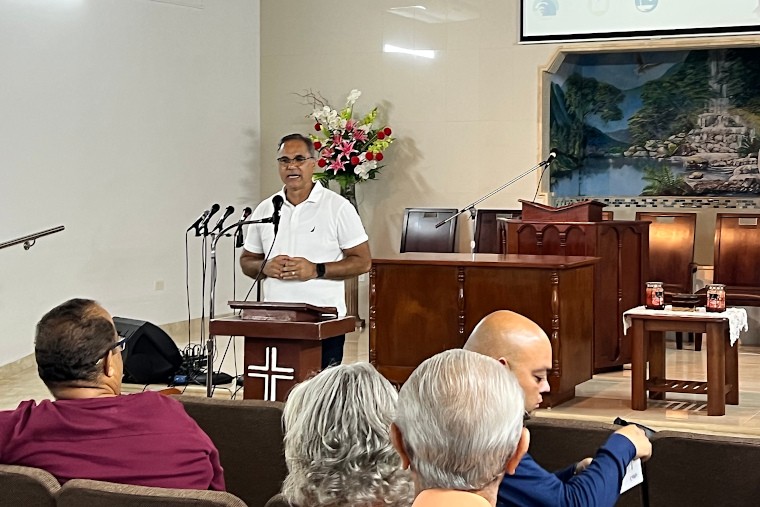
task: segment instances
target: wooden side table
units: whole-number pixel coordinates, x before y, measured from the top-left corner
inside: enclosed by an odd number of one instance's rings
[[[725,415],[725,404],[738,405],[739,399],[738,360],[738,346],[731,346],[730,341],[728,319],[717,314],[706,313],[699,316],[682,316],[670,313],[658,315],[650,315],[627,313],[632,321],[632,410],[647,410],[646,391],[652,399],[664,399],[665,392],[674,392],[707,395],[707,411],[709,416]],[[707,334],[707,382],[684,380],[668,379],[666,375],[664,331],[677,331]],[[646,374],[647,362],[649,362],[649,379]]]

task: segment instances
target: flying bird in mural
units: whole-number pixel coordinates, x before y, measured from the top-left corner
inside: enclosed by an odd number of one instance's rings
[[[636,52],[635,58],[637,66],[634,72],[638,75],[641,75],[662,64],[662,62],[654,63],[645,63],[641,54]]]

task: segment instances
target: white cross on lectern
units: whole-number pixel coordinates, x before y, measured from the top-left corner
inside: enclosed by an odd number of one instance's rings
[[[276,380],[294,380],[294,368],[285,368],[277,366],[277,347],[266,347],[265,354],[265,365],[261,366],[253,365],[248,365],[248,377],[261,378],[264,380],[264,395],[263,399],[266,401],[276,401]],[[270,387],[270,378],[271,380],[271,390]],[[252,373],[254,372],[263,372],[261,373]],[[288,373],[292,375],[283,375]]]

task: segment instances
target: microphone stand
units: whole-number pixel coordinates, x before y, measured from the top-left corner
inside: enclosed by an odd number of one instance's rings
[[[244,225],[267,223],[272,223],[272,217],[261,219],[238,222],[221,230],[217,234],[211,233],[212,237],[211,248],[211,280],[209,310],[209,321],[214,318],[215,310],[215,289],[217,272],[216,251],[217,242],[224,236],[226,232],[236,227],[240,227]],[[213,369],[214,351],[215,335],[209,334],[207,340],[207,360],[206,393],[208,398],[212,397],[213,387]]]
[[[455,214],[440,222],[435,225],[435,228],[439,228],[448,222],[455,219],[462,214],[469,211],[470,215],[470,218],[474,220],[476,216],[476,205],[494,195],[537,169],[550,164],[555,157],[551,154],[548,159],[543,161],[496,189],[460,210]],[[474,227],[473,229],[473,238],[470,244],[472,253],[474,254],[475,247],[474,232]]]

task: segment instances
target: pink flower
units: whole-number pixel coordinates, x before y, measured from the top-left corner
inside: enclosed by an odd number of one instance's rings
[[[357,141],[362,142],[367,140],[367,136],[365,131],[362,129],[356,129],[353,133],[354,139]]]
[[[335,133],[333,138],[332,141],[335,146],[339,146],[343,141],[342,137],[340,133]]]
[[[350,158],[352,152],[355,152],[354,147],[355,141],[348,142],[347,140],[343,140],[338,148],[338,149],[346,158]]]
[[[358,122],[352,119],[350,120],[348,120],[346,125],[345,129],[347,132],[351,132],[354,129]]]
[[[341,161],[341,157],[337,157],[330,165],[329,169],[333,169],[335,174],[340,170],[344,170],[345,161]]]

